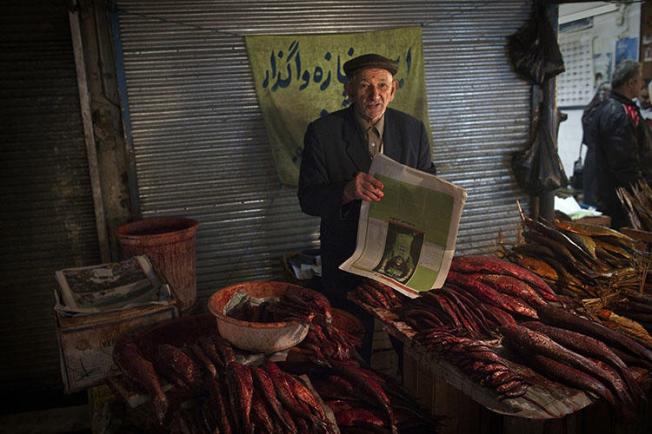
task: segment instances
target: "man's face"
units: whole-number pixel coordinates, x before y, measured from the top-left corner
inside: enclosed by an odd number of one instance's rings
[[[367,68],[358,72],[347,86],[347,91],[361,117],[373,123],[380,119],[383,115],[389,103],[393,100],[397,87],[397,83],[389,71],[379,68]]]
[[[644,86],[644,81],[640,72],[628,82],[628,91],[629,95],[625,95],[632,99],[638,97],[641,90]]]

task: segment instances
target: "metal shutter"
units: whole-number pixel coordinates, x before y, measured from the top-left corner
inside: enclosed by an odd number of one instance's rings
[[[0,114],[2,118],[0,137],[2,144],[0,225],[2,233],[0,248],[0,328],[2,332],[0,338],[0,383],[3,390],[24,390],[32,388],[60,387],[59,363],[53,311],[55,282],[54,271],[65,267],[99,263],[99,254],[96,227],[80,111],[79,98],[67,10],[64,1],[30,2],[15,0],[4,3],[0,24],[0,44],[3,54],[0,60]]]
[[[530,113],[530,87],[518,79],[509,67],[505,46],[507,36],[523,24],[529,15],[530,2],[521,0],[481,1],[271,1],[169,1],[119,0],[118,5],[141,212],[145,215],[185,215],[201,221],[198,237],[198,295],[201,300],[220,287],[237,280],[280,277],[283,273],[280,260],[283,253],[317,243],[318,221],[301,214],[294,190],[277,185],[274,168],[255,94],[242,34],[258,34],[350,32],[422,24],[429,109],[434,141],[434,158],[444,178],[467,188],[470,196],[464,213],[458,245],[459,252],[469,253],[493,250],[498,231],[513,239],[518,217],[515,199],[526,200],[514,183],[509,166],[510,152],[522,148],[528,137]]]

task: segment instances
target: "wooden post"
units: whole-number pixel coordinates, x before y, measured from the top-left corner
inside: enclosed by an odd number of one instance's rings
[[[100,254],[102,262],[110,262],[111,258],[108,237],[98,165],[97,151],[96,147],[88,86],[80,26],[78,1],[72,1],[68,11],[72,43],[76,68],[81,112],[89,169],[89,175],[91,184]]]

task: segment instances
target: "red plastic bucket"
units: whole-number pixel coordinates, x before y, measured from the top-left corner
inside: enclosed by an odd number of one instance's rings
[[[121,246],[122,252],[125,258],[137,255],[147,255],[156,269],[164,275],[171,287],[179,303],[179,309],[183,312],[190,310],[196,301],[196,231],[199,223],[194,219],[175,217],[154,217],[147,218],[122,225],[117,228],[117,236]]]

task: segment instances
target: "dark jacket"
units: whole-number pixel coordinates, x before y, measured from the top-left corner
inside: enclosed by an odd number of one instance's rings
[[[599,111],[600,107],[608,101],[611,88],[607,83],[602,83],[599,87],[591,101],[584,109],[581,120],[583,129],[583,143],[587,148],[582,172],[583,200],[584,204],[596,207],[597,203],[598,188],[596,176],[596,162],[597,122],[595,122],[595,116]]]
[[[626,187],[638,180],[644,179],[652,183],[652,144],[650,140],[650,133],[641,116],[638,108],[634,102],[619,94],[612,91],[608,101],[601,106],[595,116],[594,131],[590,132],[595,136],[596,150],[596,169],[598,188],[598,208],[612,217],[612,226],[616,228],[627,225],[629,222],[625,212],[617,197],[616,192],[616,187]]]
[[[305,136],[299,180],[298,196],[302,210],[307,214],[321,217],[320,236],[324,285],[328,285],[332,275],[337,273],[337,267],[353,253],[356,244],[358,220],[361,202],[357,200],[345,205],[341,204],[344,185],[359,172],[368,172],[371,162],[365,139],[354,114],[353,108],[350,107],[330,114],[313,122],[308,126]],[[421,121],[402,112],[388,108],[385,113],[383,140],[383,154],[403,164],[434,174],[435,169],[431,159],[431,153],[426,129]]]

